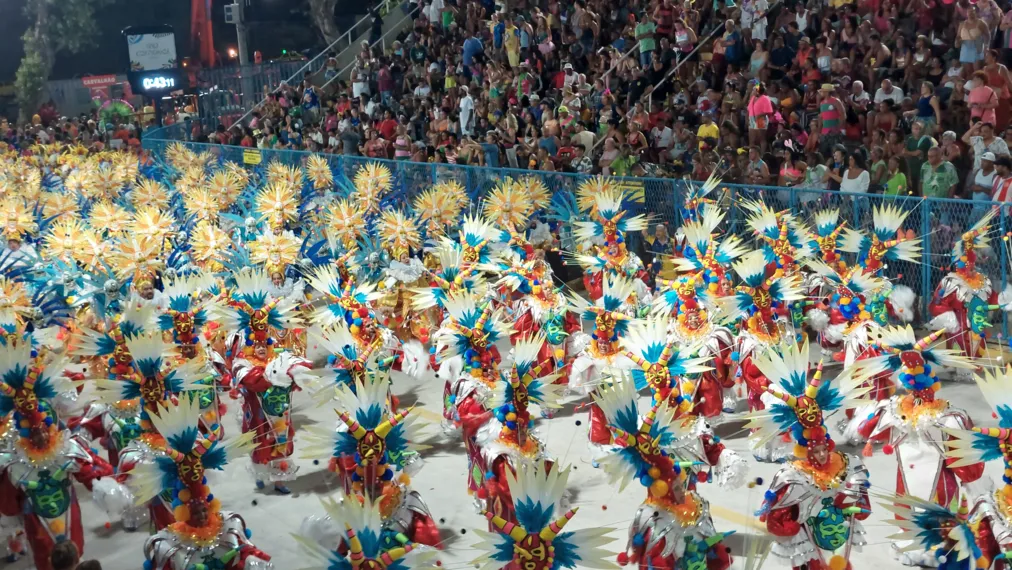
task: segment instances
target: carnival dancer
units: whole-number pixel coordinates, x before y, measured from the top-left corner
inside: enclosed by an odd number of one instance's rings
[[[985,337],[989,311],[998,300],[998,293],[987,276],[978,270],[976,264],[979,252],[989,247],[990,224],[998,210],[994,208],[989,211],[968,230],[954,246],[952,260],[954,269],[939,282],[928,308],[929,312],[933,317],[928,326],[930,330],[946,329],[946,347],[958,346],[965,357],[972,359],[981,357],[984,353]],[[1011,293],[1002,296],[1007,304],[1005,297],[1012,297]],[[964,376],[971,372],[965,371]]]
[[[345,500],[352,501],[364,499],[378,505],[384,531],[380,537],[391,548],[396,546],[395,536],[405,536],[412,542],[436,547],[440,545],[439,532],[425,503],[418,492],[410,488],[410,478],[422,468],[422,460],[418,452],[424,447],[415,442],[423,435],[409,408],[395,413],[390,408],[387,393],[388,379],[381,373],[370,373],[355,381],[354,386],[337,387],[337,410],[340,422],[336,431],[322,426],[310,429],[310,443],[306,446],[305,457],[313,459],[330,458],[329,469],[337,473],[344,487]]]
[[[734,288],[734,295],[717,298],[717,305],[724,323],[738,322],[738,331],[731,357],[736,383],[745,387],[749,411],[763,410],[764,404],[761,398],[769,381],[756,366],[754,361],[764,350],[794,341],[795,333],[789,313],[789,304],[802,298],[799,276],[779,275],[771,269],[763,252],[755,251],[744,256],[731,267],[743,282]],[[784,447],[772,441],[756,457],[762,461],[782,461],[786,455]]]
[[[873,209],[873,227],[867,231],[851,228],[845,228],[843,240],[839,242],[839,250],[843,252],[857,254],[856,264],[861,266],[865,274],[872,274],[879,277],[891,277],[885,273],[886,264],[903,261],[916,263],[921,254],[921,247],[916,241],[898,237],[910,211],[903,211],[898,205],[890,203],[877,206]],[[916,296],[910,288],[902,285],[893,285],[892,289],[886,296],[887,306],[891,324],[900,324],[912,322],[914,316],[913,308]],[[891,274],[902,275],[894,265]]]
[[[220,399],[219,391],[230,388],[224,357],[213,348],[204,335],[218,327],[218,323],[211,321],[211,315],[221,312],[217,298],[206,296],[216,285],[209,273],[190,277],[181,277],[174,280],[164,289],[167,307],[157,318],[159,327],[163,332],[170,332],[179,355],[180,363],[191,361],[199,364],[201,375],[191,397],[197,397],[202,411],[200,428],[206,435],[216,424],[221,430],[221,418],[227,409]]]
[[[369,569],[412,570],[430,569],[434,566],[431,561],[436,554],[436,550],[412,542],[402,533],[391,535],[385,531],[379,504],[368,497],[352,497],[337,499],[321,499],[327,517],[320,524],[310,525],[304,524],[295,538],[313,564],[304,570],[327,570],[342,569],[365,570]]]
[[[811,235],[820,259],[825,264],[841,272],[847,268],[846,262],[842,259],[840,245],[840,238],[847,225],[847,220],[840,220],[840,211],[834,208],[816,211],[813,217],[814,231]]]
[[[942,367],[970,369],[975,365],[956,351],[933,347],[945,331],[938,331],[918,340],[911,326],[882,329],[874,345],[882,352],[881,356],[857,361],[854,366],[866,376],[876,375],[886,370],[906,393],[858,408],[844,435],[853,443],[865,442],[866,453],[871,454],[873,442],[881,442],[885,453],[895,456],[897,470],[896,493],[913,495],[946,506],[958,497],[961,485],[979,480],[983,472],[983,463],[957,465],[957,460],[945,457],[947,429],[969,429],[974,425],[968,414],[937,395],[941,385],[937,376]]]
[[[601,296],[593,303],[573,294],[570,303],[573,311],[579,313],[584,321],[593,322],[595,327],[589,336],[584,333],[575,334],[574,347],[582,347],[571,365],[569,390],[592,398],[589,408],[589,444],[594,450],[611,443],[611,436],[601,409],[593,400],[593,393],[601,383],[605,372],[614,369],[631,369],[635,365],[623,353],[620,340],[625,334],[636,310],[633,281],[619,276],[605,278]]]
[[[253,447],[253,433],[247,432],[226,443],[218,438],[218,431],[202,436],[197,428],[201,411],[197,401],[182,397],[177,405],[160,405],[156,414],[152,415],[152,423],[165,442],[165,455],[153,462],[140,464],[132,472],[128,483],[140,505],[163,493],[168,493],[172,498],[174,522],[148,538],[144,546],[145,567],[155,570],[188,570],[195,567],[218,568],[225,570],[271,570],[270,556],[256,548],[250,540],[251,533],[241,515],[221,510],[220,501],[213,496],[207,482],[206,471],[222,470],[228,463],[245,454]]]
[[[422,245],[421,236],[414,220],[401,211],[388,210],[381,213],[376,229],[384,249],[390,255],[390,262],[384,270],[383,288],[386,293],[378,302],[383,324],[394,332],[400,341],[401,356],[395,367],[409,376],[420,377],[428,367],[427,353],[423,345],[428,344],[433,323],[428,322],[426,314],[411,315],[411,288],[420,284],[426,269],[420,260],[412,256],[412,252],[419,252]]]
[[[819,334],[819,340],[824,354],[832,355],[835,360],[849,365],[867,350],[873,330],[886,323],[882,315],[873,315],[872,311],[880,310],[882,305],[874,306],[874,298],[882,292],[890,289],[891,285],[884,279],[865,273],[859,265],[840,270],[840,264],[832,265],[814,259],[806,261],[805,267],[810,270],[805,280],[812,302],[804,316],[811,329]]]
[[[728,547],[722,542],[729,533],[718,533],[714,526],[707,501],[695,491],[697,462],[682,457],[670,448],[681,438],[692,438],[692,427],[675,418],[677,410],[671,407],[668,400],[656,400],[647,414],[641,418],[638,409],[636,388],[626,378],[599,390],[595,395],[595,400],[601,408],[609,429],[614,435],[614,443],[597,459],[605,469],[611,483],[623,490],[635,478],[647,489],[647,497],[636,512],[628,533],[628,542],[617,558],[620,565],[634,564],[641,570],[653,568],[705,568],[709,570],[727,570],[733,561]]]
[[[1002,569],[1009,567],[1007,557],[1012,555],[1012,450],[1009,446],[1012,431],[1012,369],[1007,363],[1004,369],[986,370],[974,376],[976,383],[998,421],[998,428],[967,427],[943,429],[952,438],[947,441],[946,456],[953,461],[952,468],[974,467],[983,462],[1001,459],[1004,469],[1001,486],[974,498],[969,516],[970,522],[976,529],[976,544],[981,550],[976,559],[976,567]]]
[[[607,536],[616,529],[601,525],[574,531],[562,532],[567,523],[575,517],[578,507],[562,512],[561,504],[568,480],[569,469],[541,463],[515,473],[507,471],[505,484],[512,490],[514,521],[508,520],[489,512],[484,513],[494,531],[490,533],[476,530],[482,541],[472,547],[483,553],[472,562],[481,570],[496,570],[502,568],[536,568],[540,570],[560,570],[574,567],[607,568],[612,566],[607,560],[614,554],[599,548],[615,540]]]
[[[501,359],[496,343],[508,337],[511,328],[502,318],[501,311],[493,310],[489,300],[480,300],[468,293],[449,295],[445,302],[448,317],[436,334],[435,356],[441,371],[445,370],[448,377],[444,386],[443,431],[448,434],[457,429],[461,430],[468,459],[468,494],[475,494],[480,490],[483,477],[481,454],[476,438],[479,429],[494,416],[491,404],[494,387],[499,380],[499,366]],[[480,499],[475,495],[476,505],[480,505]]]
[[[506,474],[533,468],[539,461],[545,461],[544,467],[550,470],[552,463],[548,458],[544,443],[534,430],[534,419],[529,408],[532,403],[541,408],[560,408],[561,387],[553,384],[559,372],[548,372],[551,366],[543,366],[539,360],[539,353],[545,342],[544,334],[524,337],[516,341],[511,356],[512,363],[505,369],[499,370],[500,376],[488,404],[494,415],[476,434],[476,442],[480,450],[483,479],[477,496],[485,501],[485,510],[507,521],[515,522],[514,503]]]
[[[256,479],[257,488],[263,489],[265,481],[274,483],[274,490],[282,494],[291,493],[283,482],[293,479],[298,468],[290,458],[294,450],[295,428],[291,421],[292,392],[300,389],[301,380],[307,379],[305,372],[311,366],[308,361],[290,352],[276,350],[274,336],[278,330],[288,330],[298,325],[291,301],[272,298],[267,293],[267,277],[261,270],[245,271],[235,276],[236,288],[221,319],[222,325],[231,332],[230,351],[232,355],[231,372],[237,396],[240,390],[243,395],[242,433],[255,432],[257,445],[252,454],[251,470]]]
[[[630,217],[623,205],[626,196],[623,191],[613,188],[606,188],[594,195],[588,220],[573,221],[575,238],[584,245],[593,248],[595,255],[577,255],[576,259],[584,269],[584,284],[592,301],[599,299],[603,293],[604,280],[606,276],[618,274],[630,279],[641,279],[646,275],[639,257],[628,252],[625,236],[634,232],[639,232],[646,229],[648,224],[647,216],[641,214]]]
[[[84,532],[79,504],[73,480],[80,482],[90,491],[95,480],[113,475],[113,468],[93,452],[86,441],[63,427],[50,402],[57,394],[72,388],[69,380],[63,376],[65,364],[61,358],[44,364],[42,357],[32,355],[32,348],[25,343],[12,346],[0,346],[0,417],[11,415],[11,444],[0,457],[0,517],[20,517],[35,566],[40,570],[51,570],[49,554],[56,543],[71,539],[81,553],[84,549]]]
[[[344,322],[338,322],[325,329],[310,332],[310,341],[322,351],[328,354],[326,367],[312,369],[311,374],[323,381],[317,383],[319,387],[318,394],[328,400],[334,397],[334,389],[346,387],[354,392],[358,385],[373,374],[390,369],[393,360],[392,356],[385,359],[378,359],[379,349],[382,345],[382,339],[376,338],[361,350],[354,336]],[[390,392],[390,383],[387,379],[387,399],[393,403],[396,399]]]
[[[748,427],[754,428],[753,443],[757,446],[786,432],[795,439],[794,459],[781,468],[771,482],[758,515],[774,538],[772,554],[790,564],[796,570],[820,568],[842,570],[851,568],[850,553],[866,543],[861,522],[869,516],[871,509],[868,492],[870,484],[867,470],[858,457],[837,451],[824,422],[824,415],[840,408],[853,407],[868,389],[860,375],[844,374],[829,382],[823,382],[821,360],[812,378],[808,380],[810,365],[809,347],[807,341],[801,346],[791,344],[779,350],[771,350],[756,358],[755,364],[770,382],[766,389],[771,401],[768,409],[751,413]]]

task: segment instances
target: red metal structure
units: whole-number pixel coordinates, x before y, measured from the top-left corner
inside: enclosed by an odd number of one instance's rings
[[[199,59],[201,66],[208,68],[216,66],[216,55],[214,44],[212,26],[212,0],[191,0],[191,40],[193,49],[191,53],[195,54]]]

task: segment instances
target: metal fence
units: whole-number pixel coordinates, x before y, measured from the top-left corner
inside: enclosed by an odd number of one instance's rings
[[[741,202],[761,198],[776,209],[789,209],[805,218],[820,208],[836,207],[852,229],[871,227],[873,207],[893,201],[909,212],[904,227],[918,233],[923,252],[919,263],[899,262],[886,268],[886,273],[897,283],[909,286],[920,298],[921,323],[928,321],[927,306],[938,282],[948,271],[954,246],[963,232],[993,206],[1000,206],[1000,212],[993,223],[992,249],[979,255],[978,267],[990,277],[996,290],[1001,291],[1008,282],[1008,242],[1003,239],[1012,228],[1012,205],[980,201],[858,194],[779,187],[725,184],[714,193],[727,213],[728,233],[747,234]],[[473,201],[479,199],[505,177],[538,176],[551,191],[575,190],[589,177],[575,174],[372,159],[362,157],[325,154],[335,175],[342,173],[350,179],[367,162],[382,162],[393,172],[395,202],[406,206],[420,192],[439,182],[454,180],[466,187]],[[680,223],[679,209],[689,182],[681,179],[615,178],[615,183],[630,191],[634,197],[631,208],[675,227]],[[301,151],[248,149],[231,146],[185,143],[197,152],[210,152],[227,161],[268,163],[274,160],[289,165],[301,165],[310,153]],[[180,136],[183,129],[173,126],[145,135],[143,147],[158,156]],[[631,247],[639,236],[632,236]]]
[[[263,97],[266,91],[276,89],[281,82],[287,80],[307,64],[303,61],[284,61],[242,66],[223,67],[199,70],[195,75],[196,85],[191,86],[199,92],[198,110],[202,119],[215,126],[220,123],[229,126],[249,108]]]

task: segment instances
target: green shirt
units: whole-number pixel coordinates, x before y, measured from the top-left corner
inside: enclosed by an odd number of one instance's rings
[[[627,156],[625,157],[619,157],[612,161],[610,165],[611,175],[616,176],[628,176],[629,173],[632,167],[636,162],[635,156]]]
[[[922,165],[920,174],[922,189],[922,195],[925,197],[944,198],[949,198],[949,190],[959,182],[958,175],[954,166],[949,161],[944,161],[934,168],[930,163],[926,162]]]
[[[639,47],[641,53],[649,52],[654,50],[656,46],[654,35],[656,28],[655,24],[652,22],[638,23],[635,28],[635,33],[636,37],[646,34],[650,37],[639,40]]]
[[[886,188],[884,192],[885,195],[904,195],[908,191],[907,184],[907,179],[904,173],[898,171],[888,178],[885,184]]]

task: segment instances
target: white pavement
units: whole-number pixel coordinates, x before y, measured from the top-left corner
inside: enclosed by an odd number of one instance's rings
[[[425,466],[413,480],[413,487],[421,493],[443,533],[445,549],[439,558],[444,569],[472,568],[471,562],[479,553],[471,547],[476,541],[473,528],[486,528],[484,519],[475,513],[465,489],[466,462],[461,441],[446,441],[438,427],[443,385],[429,375],[418,381],[395,372],[394,387],[404,405],[417,404],[416,413],[431,424],[432,448],[424,452]],[[310,565],[289,533],[296,531],[305,516],[322,513],[319,498],[338,492],[334,477],[326,469],[326,460],[317,464],[299,457],[298,435],[295,444],[300,477],[290,483],[291,496],[280,496],[268,491],[257,491],[247,469],[248,459],[239,460],[226,472],[209,475],[209,484],[226,509],[240,513],[253,531],[252,542],[272,556],[277,570],[290,570]],[[572,401],[553,419],[538,422],[550,452],[564,465],[571,465],[570,485],[574,504],[582,508],[568,528],[615,526],[613,550],[624,548],[629,523],[646,492],[636,481],[621,493],[607,483],[605,474],[591,466],[587,440],[587,412],[574,413]],[[86,538],[85,559],[97,558],[107,570],[139,569],[143,562],[142,548],[146,532],[125,532],[117,520],[106,530],[107,515],[95,507],[84,487],[79,487]],[[727,491],[714,484],[703,484],[700,492],[709,500],[718,530],[737,530],[729,542],[735,556],[741,553],[745,535],[765,535],[752,513],[759,508],[766,485]],[[877,508],[865,524],[870,545],[851,556],[855,570],[901,568],[890,553],[887,537],[895,528],[883,523],[888,513]],[[947,383],[941,393],[984,425],[993,425],[990,412],[974,385]],[[738,423],[717,429],[725,444],[749,460],[751,481],[760,476],[767,483],[779,467],[755,462],[747,449],[747,443]],[[296,393],[293,419],[298,429],[314,424],[336,425],[336,415],[330,407],[315,407],[304,392]],[[890,493],[895,483],[895,459],[880,452],[867,459],[873,486]],[[230,410],[224,423],[227,435],[238,433],[236,417],[237,402],[225,398]],[[28,560],[0,565],[2,569],[20,570],[34,567]],[[1000,483],[1001,465],[989,465],[986,474]],[[771,558],[763,568],[787,568],[785,564]],[[830,418],[826,425],[835,425],[837,418]],[[742,568],[741,560],[736,560],[733,568]]]

